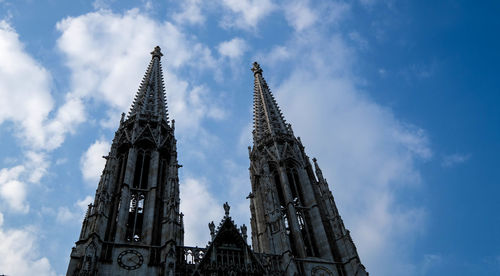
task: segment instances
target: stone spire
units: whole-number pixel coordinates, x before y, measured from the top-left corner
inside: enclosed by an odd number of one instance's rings
[[[161,57],[163,55],[159,46],[156,46],[151,53],[152,57],[151,61],[144,76],[129,113],[129,118],[138,115],[143,115],[154,116],[158,118],[162,118],[168,121],[167,107],[166,103],[165,90],[162,71],[161,68]]]
[[[67,275],[175,275],[176,249],[184,245],[183,215],[180,211],[180,189],[178,171],[182,165],[178,165],[176,140],[174,133],[174,123],[168,126],[166,103],[160,61],[162,54],[157,46],[152,53],[152,58],[127,118],[123,115],[106,159],[106,163],[97,188],[94,203],[89,205],[88,210],[83,222],[80,237],[72,251]]]
[[[254,115],[254,125],[253,134],[254,142],[258,142],[260,139],[269,135],[273,136],[279,134],[292,134],[288,125],[287,125],[282,113],[275,100],[275,99],[262,75],[263,71],[258,63],[254,61],[252,70],[254,74],[254,107],[253,111]]]
[[[341,218],[330,190],[316,159],[313,168],[299,138],[295,138],[290,124],[286,123],[272,94],[262,75],[262,70],[256,61],[252,69],[255,78],[254,89],[254,143],[250,151],[250,176],[252,191],[249,197],[252,233],[252,244],[255,252],[280,256],[281,268],[285,275],[323,275],[368,276],[366,270],[361,263],[357,250]]]

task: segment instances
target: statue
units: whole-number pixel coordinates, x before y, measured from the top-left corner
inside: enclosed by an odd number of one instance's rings
[[[242,235],[245,241],[247,240],[247,228],[245,224],[243,224],[240,228]]]
[[[229,214],[230,207],[228,203],[229,202],[225,202],[223,206],[225,211],[225,215],[226,217],[230,215]]]
[[[208,226],[210,230],[210,234],[212,239],[213,240],[215,236],[215,225],[213,221],[209,223]]]

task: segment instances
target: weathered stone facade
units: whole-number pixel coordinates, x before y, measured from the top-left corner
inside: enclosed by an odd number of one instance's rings
[[[225,216],[217,228],[213,222],[209,223],[211,242],[204,248],[184,246],[183,214],[179,210],[179,186],[177,157],[174,120],[168,120],[164,86],[160,60],[162,53],[157,46],[152,53],[152,58],[127,118],[123,114],[109,153],[96,193],[94,202],[90,204],[82,225],[80,237],[72,251],[67,275],[273,275],[333,275],[337,276],[368,275],[360,260],[353,242],[340,217],[332,195],[315,159],[313,169],[300,140],[294,136],[291,126],[286,123],[263,77],[261,67],[256,62],[252,69],[255,78],[254,101],[254,145],[249,149],[252,192],[249,196],[251,213],[252,249],[247,243],[247,229],[245,225],[238,228],[229,215],[229,204],[224,204]]]
[[[339,214],[332,195],[315,158],[313,169],[300,139],[295,137],[291,125],[287,124],[269,88],[262,75],[262,68],[255,62],[252,69],[254,73],[254,116],[253,147],[249,147],[250,165],[250,174],[252,191],[249,196],[251,213],[252,243],[255,252],[282,256],[282,261],[288,265],[282,267],[285,275],[368,275],[360,261],[356,248]]]

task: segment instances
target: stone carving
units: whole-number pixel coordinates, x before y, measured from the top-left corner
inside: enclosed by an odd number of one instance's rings
[[[225,212],[225,216],[229,216],[230,206],[228,203],[229,202],[225,202],[223,206]]]
[[[245,242],[247,239],[247,228],[245,224],[243,224],[240,228],[241,233],[243,238],[244,238]]]
[[[211,239],[213,240],[215,236],[215,225],[213,221],[211,221],[208,225],[210,231]]]
[[[248,148],[250,163],[251,192],[248,196],[251,215],[250,222],[252,248],[247,244],[248,232],[245,223],[238,228],[230,216],[230,206],[227,201],[223,204],[224,218],[218,227],[212,222],[208,223],[211,239],[207,247],[194,247],[184,246],[184,215],[180,212],[179,180],[176,139],[174,135],[175,121],[168,118],[161,63],[162,54],[159,46],[151,52],[152,57],[128,115],[122,114],[102,175],[96,191],[95,204],[90,204],[83,222],[80,237],[72,251],[67,275],[126,275],[126,269],[135,269],[138,275],[267,275],[298,275],[302,273],[321,276],[337,275],[338,270],[345,276],[368,276],[360,260],[355,246],[339,214],[328,185],[315,159],[312,167],[299,137],[295,137],[291,124],[287,123],[271,91],[262,74],[263,70],[257,62],[253,62],[254,90],[254,109],[253,146]],[[122,267],[114,259],[125,251],[120,259]]]

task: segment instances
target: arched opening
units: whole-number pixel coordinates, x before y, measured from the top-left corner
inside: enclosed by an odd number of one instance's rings
[[[147,151],[142,151],[142,150],[138,152],[137,156],[135,169],[134,174],[134,178],[132,188],[138,189],[147,189],[148,187],[149,172],[150,160],[150,153]]]
[[[143,220],[144,216],[144,201],[145,197],[144,194],[133,192],[131,196],[129,208],[129,214],[127,223],[126,240],[130,242],[130,241],[137,242],[141,240]]]

